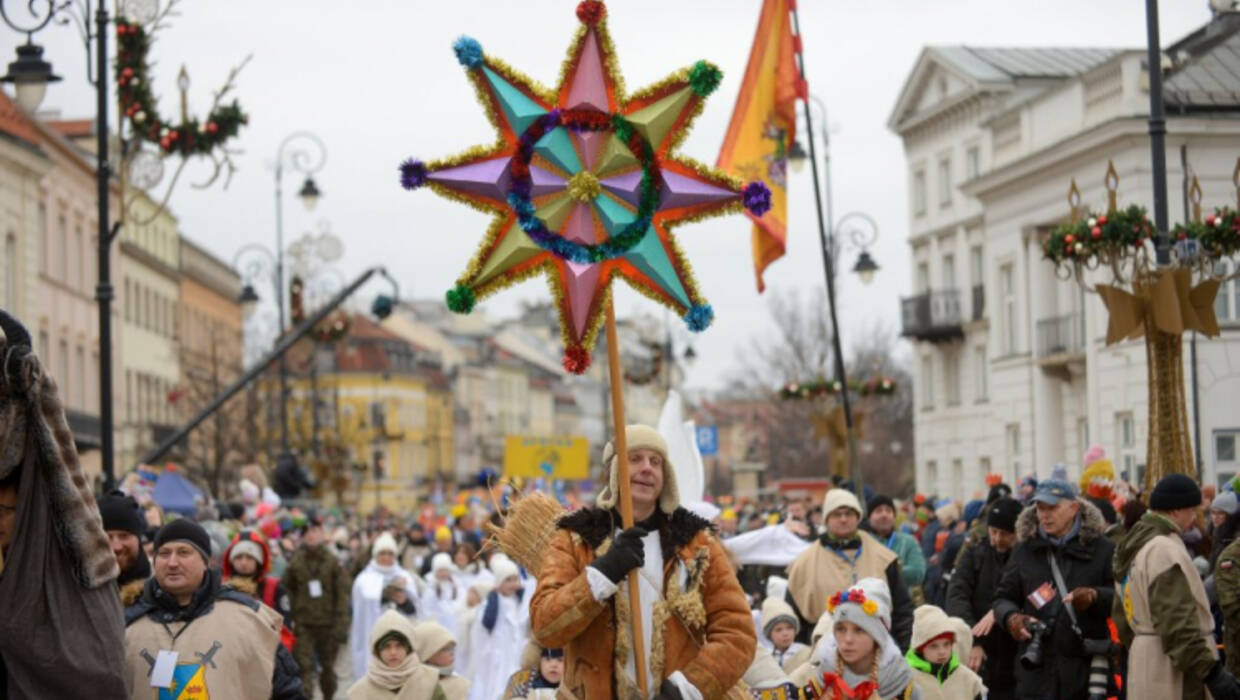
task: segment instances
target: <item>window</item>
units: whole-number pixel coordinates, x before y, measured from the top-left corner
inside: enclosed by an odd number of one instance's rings
[[[49,253],[48,248],[47,209],[45,204],[40,202],[38,206],[37,234],[40,242],[39,249],[39,268],[40,272],[46,274],[48,270]]]
[[[1000,286],[1002,297],[1003,328],[1004,354],[1015,354],[1017,347],[1017,330],[1015,285],[1013,265],[1009,263],[1000,267]]]
[[[86,291],[85,261],[87,257],[87,252],[84,246],[81,224],[80,222],[75,225],[74,238],[74,262],[72,273],[75,277],[75,286],[82,291]]]
[[[1008,459],[1013,480],[1018,480],[1021,476],[1022,467],[1021,464],[1021,444],[1020,425],[1017,423],[1007,424],[1005,431],[1005,440]]]
[[[922,358],[920,376],[922,400],[921,405],[923,409],[933,409],[935,404],[934,391],[933,362],[933,358],[929,356]]]
[[[75,353],[75,383],[74,392],[80,409],[86,409],[86,375],[85,350],[81,345],[77,345]]]
[[[132,294],[130,281],[128,277],[124,278],[123,316],[125,321],[128,322],[132,321]]]
[[[931,493],[938,493],[938,475],[937,462],[933,460],[926,462],[926,473],[927,487],[925,490]]]
[[[1240,321],[1240,279],[1231,279],[1222,283],[1215,299],[1215,311],[1217,320],[1221,322],[1233,321]],[[1215,275],[1224,278],[1234,271],[1232,262],[1222,261],[1215,264]]]
[[[942,288],[946,290],[956,289],[955,274],[954,255],[950,254],[943,255],[941,275],[942,283]]]
[[[988,363],[986,346],[982,345],[974,348],[974,372],[975,400],[978,402],[985,402],[988,398]]]
[[[57,241],[57,247],[55,253],[58,264],[58,277],[60,281],[68,283],[68,269],[69,247],[66,217],[62,214],[58,218]]]
[[[926,262],[919,262],[917,268],[917,293],[920,294],[928,293],[930,290],[930,279],[929,264]]]
[[[125,416],[127,422],[133,422],[134,418],[134,399],[133,376],[131,370],[126,370],[125,375]]]
[[[1137,474],[1137,458],[1136,447],[1137,439],[1133,414],[1129,412],[1122,412],[1115,415],[1116,434],[1119,445],[1120,464],[1123,472],[1129,475]]]
[[[1238,448],[1240,448],[1240,429],[1214,430],[1214,456],[1217,480],[1220,484],[1224,484],[1231,480],[1240,470],[1240,461],[1237,457]]]
[[[938,188],[939,202],[940,206],[945,206],[950,205],[952,197],[952,191],[953,187],[952,180],[951,162],[949,158],[944,158],[939,161],[938,166]]]
[[[979,471],[983,478],[992,473],[992,468],[991,459],[988,457],[983,457],[979,459]]]
[[[967,482],[965,481],[963,459],[953,459],[951,473],[952,483],[953,489],[958,489],[962,490]]]
[[[975,145],[968,148],[966,152],[966,179],[972,179],[977,177],[980,173],[980,154],[979,147]]]
[[[983,250],[981,245],[970,247],[970,281],[973,286],[980,287],[984,285],[984,271]]]
[[[956,406],[960,404],[960,373],[959,369],[960,359],[960,353],[954,350],[945,351],[944,360],[946,402],[948,406]]]
[[[19,314],[18,303],[18,259],[17,242],[15,234],[11,232],[6,235],[5,243],[4,260],[5,277],[4,282],[4,308],[8,309],[15,314]]]
[[[913,195],[913,210],[915,215],[919,216],[926,214],[927,203],[926,179],[924,170],[919,170],[914,172],[912,189]]]

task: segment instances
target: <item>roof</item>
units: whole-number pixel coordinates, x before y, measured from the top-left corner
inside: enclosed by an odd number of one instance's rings
[[[934,46],[929,49],[968,77],[979,82],[1010,82],[1018,79],[1063,78],[1079,75],[1107,61],[1121,53],[1124,49],[1090,48],[988,48],[962,46]]]
[[[94,119],[77,119],[75,120],[47,120],[47,125],[69,139],[85,137],[94,135]]]
[[[1164,94],[1169,107],[1212,107],[1240,105],[1240,26],[1240,22],[1231,22],[1221,30],[1221,36],[1204,38],[1195,53],[1191,48],[1186,48],[1187,59],[1177,63],[1168,74],[1164,81]],[[1173,57],[1178,61],[1180,57],[1178,50]]]
[[[0,132],[8,135],[28,145],[38,148],[42,143],[38,132],[31,120],[12,100],[4,91],[0,90]]]

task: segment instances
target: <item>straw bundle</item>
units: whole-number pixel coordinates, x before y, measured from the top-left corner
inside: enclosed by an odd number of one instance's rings
[[[542,492],[535,491],[517,500],[510,508],[502,526],[487,523],[487,529],[491,535],[489,542],[497,546],[515,562],[537,577],[541,568],[542,558],[557,528],[558,521],[567,511],[555,498]]]

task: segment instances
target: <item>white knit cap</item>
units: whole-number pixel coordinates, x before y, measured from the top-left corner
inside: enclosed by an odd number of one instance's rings
[[[431,572],[433,573],[442,570],[456,571],[456,567],[452,560],[452,556],[445,552],[439,552],[432,557],[431,564]]]
[[[261,567],[264,563],[264,556],[262,548],[258,543],[252,540],[245,539],[241,539],[232,545],[229,554],[229,560],[230,564],[235,562],[236,558],[243,555],[249,556],[255,560]]]
[[[863,578],[845,592],[851,597],[858,591],[865,597],[865,603],[852,600],[842,602],[831,611],[835,624],[847,621],[859,627],[875,640],[881,648],[890,640],[891,616],[891,595],[886,581],[875,578]],[[868,607],[869,601],[875,604],[873,614],[867,613],[863,607]]]
[[[519,567],[506,557],[497,561],[494,557],[490,563],[490,568],[495,577],[495,582],[497,586],[508,578],[514,576],[520,577]]]
[[[768,577],[765,589],[765,598],[776,598],[783,599],[786,594],[788,586],[788,579],[776,575],[772,575]]]
[[[382,552],[389,552],[396,555],[398,549],[397,544],[393,536],[386,532],[382,532],[375,540],[372,545],[372,554],[377,555]]]
[[[675,476],[675,469],[668,459],[668,447],[665,438],[654,428],[639,423],[625,426],[626,450],[630,452],[640,449],[650,449],[660,454],[663,458],[663,487],[658,500],[658,508],[669,516],[680,506],[679,493]],[[610,442],[604,447],[603,462],[608,468],[609,479],[608,485],[601,490],[596,499],[596,505],[601,508],[609,509],[616,506],[619,496],[618,471],[616,467],[614,443]]]
[[[823,505],[823,513],[824,517],[829,515],[836,510],[842,507],[847,507],[852,509],[860,516],[864,514],[862,507],[855,494],[845,488],[837,487],[829,490],[826,494]]]
[[[761,621],[763,634],[769,638],[771,629],[776,623],[785,622],[790,623],[796,632],[800,632],[800,621],[789,604],[780,598],[767,597],[763,602],[761,608]]]

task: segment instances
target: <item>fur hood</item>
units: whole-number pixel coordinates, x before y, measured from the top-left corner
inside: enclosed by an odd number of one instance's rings
[[[661,548],[665,561],[670,559],[676,551],[690,543],[699,532],[706,530],[714,532],[710,523],[682,507],[677,507],[670,517],[657,509],[649,519],[640,524],[649,529],[655,528],[659,531]],[[596,549],[613,535],[620,526],[621,518],[617,511],[594,508],[583,508],[567,514],[558,521],[559,527],[579,535],[592,549]]]
[[[1086,544],[1105,536],[1107,524],[1098,508],[1086,499],[1079,497],[1075,499],[1080,507],[1081,525],[1078,537]],[[1036,505],[1031,504],[1023,510],[1017,520],[1016,527],[1017,542],[1023,542],[1033,539],[1038,536],[1038,527]]]

